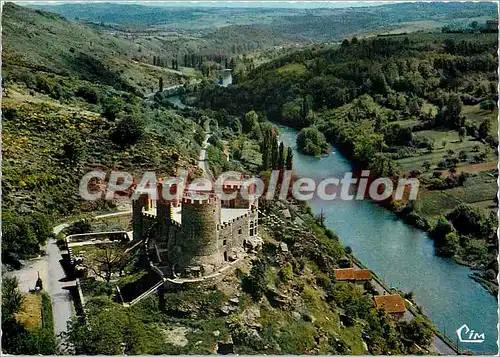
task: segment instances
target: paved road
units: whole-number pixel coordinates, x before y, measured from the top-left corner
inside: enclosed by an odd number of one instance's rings
[[[6,275],[18,277],[20,291],[26,293],[35,288],[34,287],[39,273],[45,290],[51,296],[56,336],[67,330],[67,323],[75,313],[72,297],[67,287],[72,284],[66,280],[65,273],[61,264],[62,257],[55,239],[50,239],[44,249],[46,254],[38,258],[29,261],[22,269],[10,272]],[[101,218],[112,217],[131,213],[130,210],[125,212],[121,212],[105,214],[94,217]],[[69,223],[64,223],[54,227],[53,231],[55,235],[59,234],[64,228],[68,227]]]
[[[209,145],[208,141],[211,135],[212,134],[208,133],[202,145],[202,149],[201,149],[199,158],[198,162],[198,166],[203,170],[204,174],[205,177],[212,180],[213,181],[214,179],[211,172],[208,168],[208,166],[206,160],[206,150]]]
[[[43,288],[51,296],[56,336],[66,330],[67,322],[74,315],[74,310],[71,296],[69,292],[65,287],[67,284],[65,281],[65,273],[61,265],[62,257],[56,243],[56,239],[50,239],[44,248],[46,254],[45,255],[31,261],[20,270],[10,272],[9,274],[18,278],[20,291],[27,293],[34,288],[37,277],[39,273],[43,283]],[[62,224],[54,227],[54,233],[57,234],[68,225]]]

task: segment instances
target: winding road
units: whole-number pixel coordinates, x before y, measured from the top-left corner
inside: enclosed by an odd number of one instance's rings
[[[55,239],[50,239],[44,248],[46,254],[35,259],[28,261],[22,269],[7,273],[8,276],[13,276],[17,278],[19,282],[19,290],[24,293],[28,293],[32,288],[33,290],[39,273],[42,280],[44,289],[51,297],[55,329],[59,345],[62,341],[61,333],[67,331],[67,323],[75,313],[73,304],[73,300],[69,291],[68,287],[74,284],[74,281],[68,281],[62,263],[62,256]],[[94,217],[94,219],[99,219],[123,215],[132,213],[129,211],[120,212],[105,214]],[[69,226],[69,223],[63,223],[53,227],[53,232],[56,236],[64,229]]]

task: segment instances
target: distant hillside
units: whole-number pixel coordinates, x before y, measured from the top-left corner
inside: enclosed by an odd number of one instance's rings
[[[4,69],[7,75],[20,67],[62,75],[69,75],[90,81],[112,86],[118,89],[133,90],[140,92],[150,92],[152,86],[156,87],[159,75],[166,77],[166,83],[178,83],[181,79],[181,75],[167,69],[149,65],[153,56],[162,53],[160,49],[136,44],[129,40],[112,36],[66,19],[60,15],[39,10],[35,10],[9,3],[5,3],[3,10],[3,52],[2,56]]]
[[[453,21],[471,21],[472,18],[485,17],[497,18],[497,9],[493,3],[404,3],[379,6],[344,8],[294,9],[244,8],[187,8],[114,4],[103,3],[99,4],[82,4],[36,5],[37,8],[54,11],[71,18],[97,23],[132,28],[150,28],[174,31],[199,32],[201,28],[207,30],[230,25],[252,25],[252,28],[266,28],[273,33],[274,39],[286,41],[294,39],[309,42],[341,41],[344,37],[386,27],[405,27],[409,22],[418,30],[418,22],[424,22],[423,27],[431,25],[437,28]],[[215,37],[223,37],[227,41],[237,42],[228,37],[224,37],[223,32],[216,31],[211,33],[203,33],[203,37],[209,40]],[[248,28],[240,27],[240,31],[245,35]],[[247,37],[245,41],[254,39]]]

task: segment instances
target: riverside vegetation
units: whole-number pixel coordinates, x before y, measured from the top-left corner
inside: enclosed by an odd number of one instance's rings
[[[268,121],[286,105],[285,115],[302,120],[300,127],[315,127],[304,138],[304,150],[316,155],[324,151],[322,142],[307,143],[322,135],[331,142],[333,133],[324,129],[329,116],[337,111],[365,113],[372,111],[400,113],[400,109],[390,109],[375,97],[348,97],[341,107],[322,110],[317,106],[318,94],[302,95],[303,80],[310,70],[308,61],[290,65],[271,62],[237,79],[242,84],[230,89],[210,88],[213,78],[204,78],[200,68],[188,67],[179,71],[151,64],[159,49],[118,36],[112,36],[54,14],[6,3],[3,9],[3,147],[2,256],[4,267],[17,268],[27,259],[40,254],[56,222],[91,212],[114,210],[119,202],[85,202],[78,197],[78,183],[82,175],[92,169],[119,170],[135,173],[152,170],[158,174],[173,175],[178,167],[186,168],[193,177],[201,174],[196,162],[206,131],[211,130],[208,164],[215,173],[230,169],[264,174],[271,168],[293,166],[291,149],[278,145],[276,129]],[[142,250],[138,248],[120,260],[119,279],[86,280],[82,283],[87,302],[85,307],[88,326],[79,316],[73,319],[65,336],[78,354],[123,354],[210,353],[218,343],[232,338],[237,353],[270,353],[407,354],[418,353],[414,343],[425,348],[432,342],[433,326],[422,316],[409,323],[392,321],[384,311],[374,309],[371,286],[363,288],[335,281],[332,271],[347,255],[333,232],[324,229],[304,206],[282,203],[263,208],[267,214],[279,216],[284,204],[302,223],[298,233],[287,223],[282,233],[263,224],[264,247],[254,260],[219,285],[175,291],[163,291],[127,309],[121,305],[114,285],[135,296],[150,287],[151,275]],[[3,351],[7,353],[48,354],[57,352],[53,334],[25,328],[22,321],[15,318],[21,299],[14,282],[4,281],[2,305]],[[158,89],[159,76],[165,86],[184,83],[202,93],[207,104],[198,109],[175,110],[159,96],[151,98],[144,95]],[[264,94],[271,86],[285,84],[287,98],[276,88],[265,98],[274,98],[281,107],[265,111],[257,102],[250,104],[237,95],[246,85],[267,73],[277,75],[275,84],[259,79]],[[219,104],[207,91],[230,95],[245,111]],[[488,146],[486,137],[475,142],[481,155]],[[324,57],[323,66],[339,65],[334,58]],[[441,42],[422,42],[439,52]],[[449,222],[460,220],[464,212],[455,212]],[[477,114],[489,118],[491,105]],[[358,44],[341,47],[340,51],[354,51]],[[492,100],[490,87],[484,85],[485,94]],[[486,74],[473,78],[486,84]],[[458,232],[459,244],[467,232]],[[486,58],[482,63],[488,67],[493,60]],[[287,243],[289,252],[283,251],[281,243]],[[430,101],[420,104],[436,109]],[[459,226],[453,223],[452,230],[459,231]],[[305,54],[300,52],[284,61]],[[489,151],[483,159],[493,158]],[[335,51],[327,49],[324,56]],[[41,301],[47,308],[47,298]]]
[[[427,231],[435,241],[437,254],[454,258],[459,262],[482,270],[476,276],[493,294],[497,291],[496,276],[498,272],[497,260],[496,215],[497,144],[497,50],[496,33],[423,33],[380,37],[369,39],[346,39],[336,48],[316,46],[274,60],[236,78],[236,85],[229,88],[200,88],[199,103],[203,106],[236,114],[253,109],[263,118],[301,129],[297,141],[298,149],[307,154],[321,155],[326,139],[345,153],[359,169],[370,169],[373,177],[418,177],[421,183],[418,200],[410,202],[387,202],[387,206],[397,212],[406,222]]]

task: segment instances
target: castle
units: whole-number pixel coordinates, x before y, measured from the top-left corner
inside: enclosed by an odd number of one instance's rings
[[[146,194],[133,201],[132,223],[134,240],[146,239],[148,252],[153,262],[162,272],[166,276],[177,278],[199,278],[216,272],[233,262],[241,259],[250,251],[254,249],[259,245],[258,230],[258,201],[254,199],[250,193],[246,200],[239,192],[244,182],[237,180],[223,182],[223,191],[227,194],[238,191],[235,199],[223,201],[214,193],[204,193],[204,199],[196,198],[195,192],[184,192],[182,196],[170,201],[164,200],[159,193],[156,200],[150,199]],[[161,182],[158,186],[158,193],[162,192],[163,188]]]

